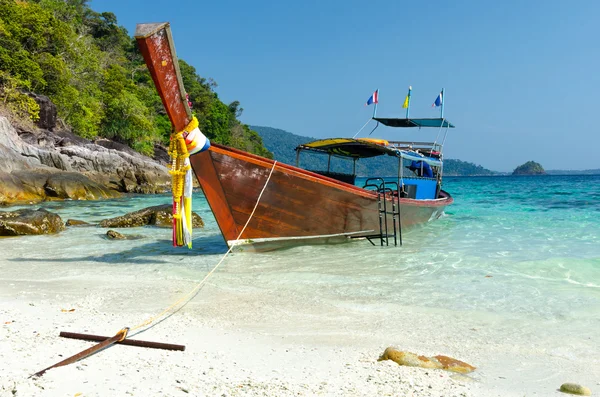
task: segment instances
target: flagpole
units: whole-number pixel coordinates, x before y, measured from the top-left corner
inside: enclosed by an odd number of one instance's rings
[[[377,95],[376,99],[377,99],[375,103],[374,104],[374,108],[373,117],[371,118],[375,118],[376,116],[376,112],[378,103],[379,95],[379,90],[377,89],[376,91]]]
[[[410,104],[411,96],[412,86],[409,86],[408,95],[408,101],[406,113],[406,117],[408,120],[409,116]]]
[[[445,88],[443,88],[442,91],[441,111],[441,115],[440,118],[444,119],[444,112],[445,94]]]

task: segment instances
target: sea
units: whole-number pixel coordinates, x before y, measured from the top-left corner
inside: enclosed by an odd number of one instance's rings
[[[543,176],[445,177],[444,187],[455,199],[441,218],[405,233],[402,247],[381,247],[359,240],[343,244],[304,246],[262,253],[240,252],[231,254],[211,277],[212,290],[200,292],[196,299],[203,300],[202,294],[232,293],[240,303],[257,298],[262,308],[272,306],[261,322],[253,322],[254,312],[244,316],[242,305],[236,325],[264,333],[285,327],[285,319],[293,318],[302,325],[330,316],[349,332],[362,337],[392,335],[397,324],[387,326],[383,318],[410,312],[417,328],[412,335],[393,335],[396,343],[404,337],[418,341],[419,328],[429,326],[423,312],[437,319],[431,326],[454,322],[465,327],[449,326],[465,338],[482,331],[479,343],[511,345],[570,362],[588,360],[597,367],[600,336],[600,176]],[[108,240],[105,236],[107,229],[71,227],[58,235],[0,239],[0,272],[6,275],[26,263],[32,266],[23,277],[33,279],[51,276],[56,282],[98,273],[132,278],[148,274],[167,280],[185,281],[190,288],[217,264],[227,249],[202,192],[196,192],[193,208],[205,221],[205,227],[194,231],[193,249],[171,247],[171,230],[149,227],[119,229],[122,233],[136,238],[128,240]],[[151,206],[170,202],[170,195],[140,195],[105,201],[56,201],[35,205],[59,214],[65,220],[72,218],[92,222]],[[324,323],[323,329],[334,333],[335,323]],[[521,370],[535,370],[522,363]],[[151,303],[146,303],[145,309],[152,313]],[[300,325],[287,332],[300,332]],[[380,321],[376,327],[370,321]]]

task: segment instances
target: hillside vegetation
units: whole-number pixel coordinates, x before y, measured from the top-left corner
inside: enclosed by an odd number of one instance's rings
[[[39,116],[39,105],[27,94],[31,92],[48,96],[57,107],[58,117],[76,134],[85,138],[106,137],[128,145],[145,154],[152,154],[154,143],[160,141],[167,143],[172,128],[135,42],[124,28],[118,25],[116,16],[110,12],[99,13],[92,10],[86,0],[0,0],[0,107],[14,118],[36,120]],[[264,147],[260,136],[238,120],[242,110],[238,101],[227,104],[221,102],[214,90],[217,85],[213,80],[200,77],[194,68],[183,60],[179,60],[184,84],[199,120],[202,131],[214,142],[228,145],[268,157],[273,157]]]
[[[444,159],[444,175],[457,176],[481,176],[498,175],[499,173],[485,168],[480,165],[477,165],[473,163],[455,159]]]
[[[276,160],[292,165],[296,165],[296,153],[294,148],[301,144],[315,140],[315,138],[296,135],[281,129],[259,126],[251,126],[263,139],[268,150],[272,152]],[[362,159],[357,162],[357,176],[396,176],[398,171],[398,159],[387,156],[380,156],[369,159]],[[479,175],[493,175],[497,173],[475,164],[458,160],[449,159],[444,161],[444,174],[468,176]],[[300,159],[300,166],[315,170],[327,170],[327,156],[303,152]],[[352,161],[336,158],[332,158],[331,170],[338,172],[352,172]]]

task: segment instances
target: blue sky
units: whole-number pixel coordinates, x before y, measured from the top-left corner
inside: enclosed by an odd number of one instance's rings
[[[600,2],[584,0],[574,2],[556,1],[385,1],[324,0],[282,1],[213,1],[209,2],[140,0],[93,0],[90,4],[95,11],[112,11],[132,35],[139,22],[171,22],[177,55],[193,65],[201,76],[213,78],[218,84],[216,91],[224,103],[239,100],[244,110],[242,122],[279,128],[301,135],[320,137],[353,135],[372,116],[372,108],[363,105],[375,89],[380,89],[379,116],[405,117],[401,107],[409,84],[413,87],[411,117],[437,117],[440,112],[430,107],[442,87],[446,89],[445,116],[458,127],[450,131],[445,148],[445,157],[471,161],[497,171],[509,171],[528,160],[538,161],[547,169],[579,169],[600,168],[600,116],[598,94],[600,86],[600,55],[597,30]],[[425,140],[435,138],[436,131],[392,129],[380,127],[372,137],[399,140]]]

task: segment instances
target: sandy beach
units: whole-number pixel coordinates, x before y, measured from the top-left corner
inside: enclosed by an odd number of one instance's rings
[[[0,395],[5,396],[105,396],[109,395],[292,396],[365,396],[380,395],[403,396],[531,396],[562,395],[557,390],[563,382],[579,382],[593,389],[599,388],[600,371],[594,363],[571,360],[565,346],[545,347],[543,327],[552,327],[551,322],[539,323],[540,333],[529,345],[516,345],[510,340],[521,331],[489,314],[458,313],[450,318],[447,313],[433,309],[426,310],[408,305],[349,301],[345,304],[318,298],[311,291],[290,290],[283,284],[267,282],[267,275],[237,266],[239,255],[231,255],[195,298],[179,312],[132,338],[186,345],[184,353],[125,346],[114,346],[75,364],[51,370],[37,380],[28,376],[92,345],[88,342],[59,338],[60,330],[111,336],[124,326],[132,327],[158,313],[190,290],[206,273],[206,269],[170,269],[170,273],[162,272],[158,264],[119,266],[109,263],[86,266],[85,262],[46,263],[3,260],[0,287],[0,374]],[[449,355],[479,368],[467,376],[441,370],[402,367],[391,361],[377,362],[379,355],[390,345],[423,355]]]

